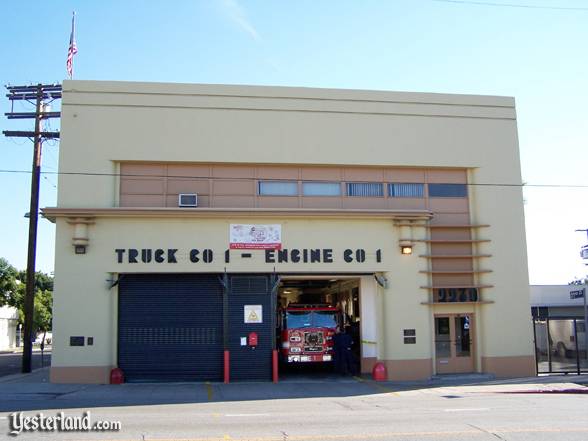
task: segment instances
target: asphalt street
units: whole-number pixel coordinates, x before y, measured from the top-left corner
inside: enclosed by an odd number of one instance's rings
[[[0,377],[8,375],[20,373],[22,364],[22,353],[0,353]],[[33,352],[32,364],[33,370],[42,367],[41,353],[37,351]],[[46,366],[50,365],[51,355],[51,351],[45,351],[43,358],[43,365]]]
[[[280,440],[314,441],[319,440],[482,440],[585,441],[588,437],[588,389],[568,378],[548,379],[530,379],[523,382],[505,382],[493,381],[470,385],[450,384],[409,384],[377,383],[364,379],[347,378],[310,381],[303,379],[278,383],[239,383],[226,385],[219,383],[93,385],[54,385],[39,377],[37,383],[16,380],[0,384],[0,436],[7,433],[11,412],[26,409],[25,416],[34,416],[41,412],[46,416],[54,416],[62,410],[66,416],[80,417],[89,410],[92,423],[101,420],[122,423],[121,431],[111,432],[28,432],[10,439],[43,440],[188,440]]]

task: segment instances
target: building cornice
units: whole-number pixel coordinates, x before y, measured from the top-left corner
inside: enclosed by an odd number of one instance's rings
[[[298,208],[294,209],[288,208],[279,209],[271,208],[190,208],[126,207],[104,208],[71,208],[49,207],[42,210],[43,216],[53,222],[58,218],[74,218],[87,220],[97,218],[218,218],[235,217],[268,218],[299,218],[303,217],[324,218],[339,218],[343,219],[356,218],[407,220],[428,220],[433,216],[432,212],[425,210],[362,209],[310,209]]]

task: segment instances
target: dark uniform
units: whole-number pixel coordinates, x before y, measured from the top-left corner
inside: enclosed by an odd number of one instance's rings
[[[354,368],[353,363],[352,350],[353,340],[350,335],[343,331],[343,332],[336,334],[333,338],[335,357],[335,367],[338,372],[343,375],[349,375],[353,374]]]

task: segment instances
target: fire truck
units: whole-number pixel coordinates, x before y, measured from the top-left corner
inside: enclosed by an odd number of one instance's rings
[[[333,338],[337,328],[341,323],[341,314],[339,308],[326,304],[301,304],[291,303],[286,307],[280,310],[278,322],[279,328],[278,338],[281,345],[281,358],[283,362],[291,364],[301,362],[333,362]]]

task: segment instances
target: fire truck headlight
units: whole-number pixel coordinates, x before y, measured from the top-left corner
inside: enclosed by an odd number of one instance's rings
[[[291,353],[299,353],[301,352],[301,348],[299,347],[291,347],[290,350]]]
[[[282,348],[287,349],[290,347],[290,343],[288,342],[282,342]]]

